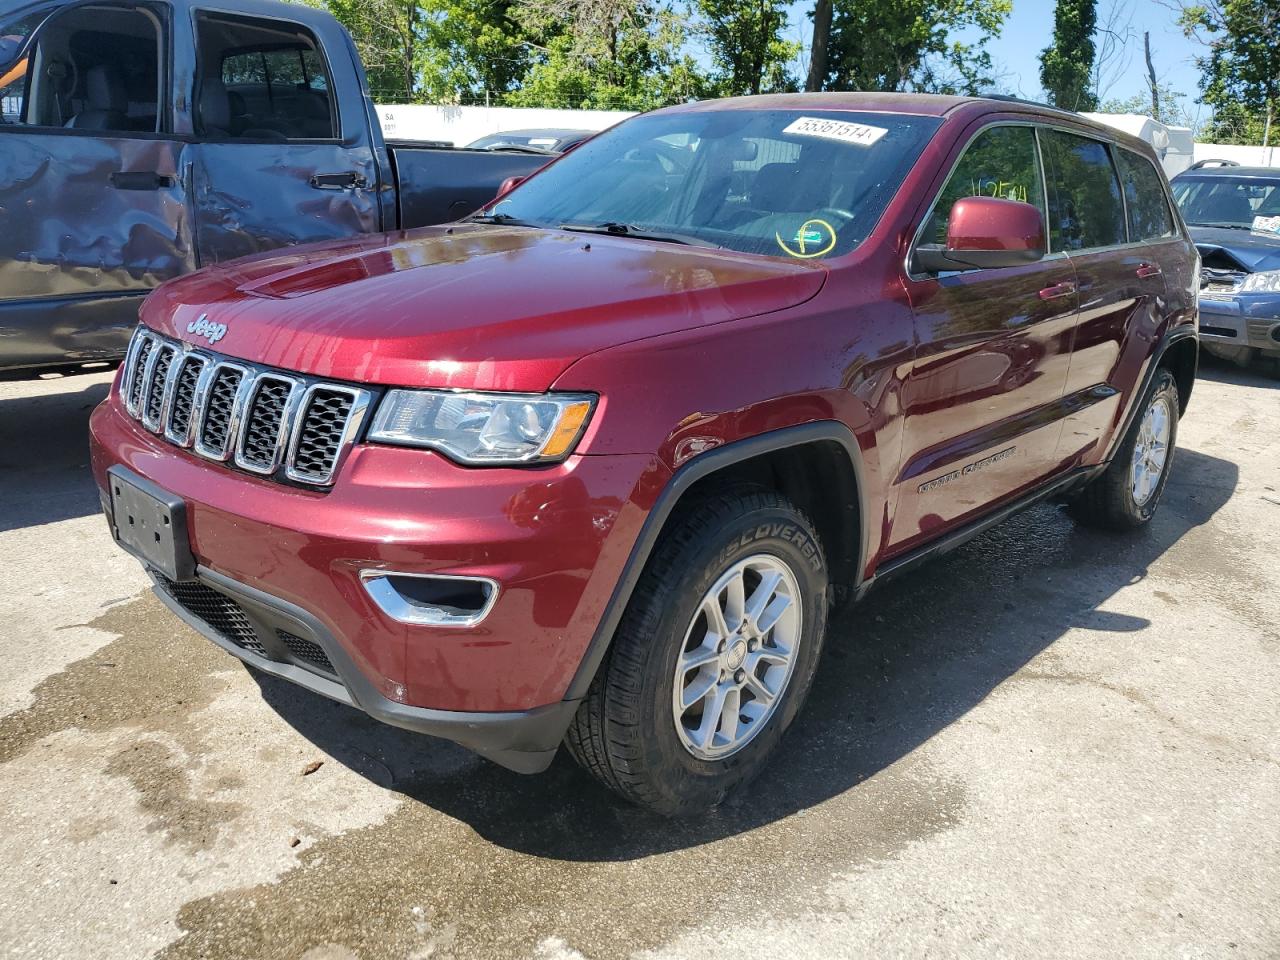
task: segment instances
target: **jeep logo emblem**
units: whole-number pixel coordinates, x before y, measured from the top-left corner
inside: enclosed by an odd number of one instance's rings
[[[208,322],[207,314],[201,314],[197,319],[188,324],[186,328],[187,332],[206,339],[211,346],[226,336],[227,328],[225,324]]]

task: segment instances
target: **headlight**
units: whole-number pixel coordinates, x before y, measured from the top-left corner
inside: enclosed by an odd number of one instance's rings
[[[1247,275],[1240,287],[1238,292],[1257,292],[1280,293],[1280,270],[1273,270],[1254,273]]]
[[[368,438],[377,442],[439,450],[451,458],[465,464],[505,464],[558,461],[564,459],[577,444],[594,405],[594,396],[579,394],[507,394],[395,389],[388,392],[377,409]]]

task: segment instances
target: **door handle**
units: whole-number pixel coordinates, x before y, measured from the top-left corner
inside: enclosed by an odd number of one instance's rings
[[[317,189],[332,189],[363,188],[368,185],[367,179],[355,171],[341,173],[319,174],[311,176],[309,180],[310,186]]]
[[[163,175],[156,172],[136,172],[116,171],[109,174],[108,179],[113,188],[124,190],[154,190],[174,187],[177,179],[171,175]]]
[[[1142,263],[1137,267],[1136,272],[1137,277],[1145,279],[1151,277],[1160,276],[1163,270],[1157,265],[1149,263]]]
[[[1064,281],[1039,290],[1039,297],[1043,300],[1047,301],[1056,299],[1074,294],[1076,290],[1076,284],[1072,281]]]

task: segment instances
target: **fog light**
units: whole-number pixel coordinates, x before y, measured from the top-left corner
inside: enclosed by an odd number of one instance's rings
[[[410,573],[372,569],[366,569],[360,575],[365,590],[378,607],[391,618],[407,624],[447,627],[469,627],[477,625],[487,616],[497,598],[499,584],[490,578]]]

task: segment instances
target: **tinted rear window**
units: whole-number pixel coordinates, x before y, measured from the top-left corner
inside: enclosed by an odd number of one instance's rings
[[[1041,140],[1049,190],[1049,218],[1050,246],[1052,251],[1076,251],[1125,243],[1127,239],[1124,211],[1119,183],[1106,145],[1099,141],[1056,130],[1043,130]]]
[[[1116,149],[1114,153],[1124,192],[1128,215],[1130,240],[1147,240],[1168,237],[1175,234],[1174,223],[1160,175],[1148,159],[1124,149]]]

